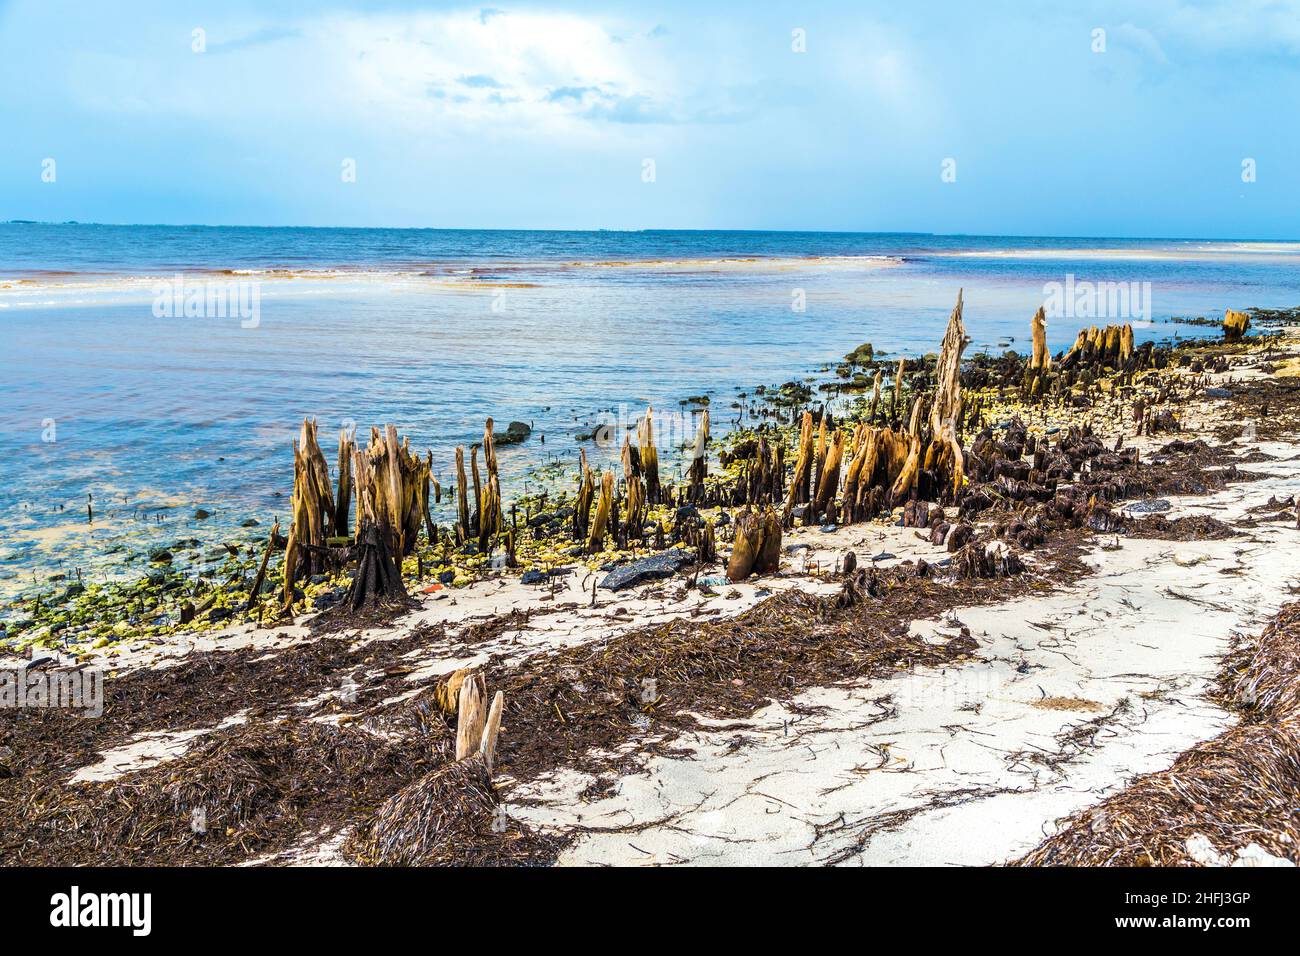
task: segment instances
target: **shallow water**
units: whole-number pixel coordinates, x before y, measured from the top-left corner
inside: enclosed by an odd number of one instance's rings
[[[1286,244],[767,233],[556,233],[2,225],[0,229],[0,451],[6,463],[0,489],[0,596],[39,587],[51,572],[120,570],[120,557],[103,558],[105,549],[124,542],[130,550],[195,536],[208,543],[261,532],[239,528],[244,518],[286,518],[292,478],[291,444],[303,415],[319,418],[326,455],[340,426],[395,423],[417,448],[433,450],[435,473],[448,478],[455,445],[479,439],[485,416],[532,423],[535,437],[499,453],[506,498],[522,487],[529,468],[549,459],[576,461],[579,435],[621,408],[635,416],[648,404],[675,412],[689,395],[711,394],[715,433],[727,426],[736,391],[804,376],[867,341],[894,355],[935,349],[960,286],[972,351],[1022,347],[1048,281],[1151,282],[1151,323],[1137,322],[1138,341],[1205,330],[1166,323],[1170,316],[1220,316],[1224,309],[1300,305],[1300,247]],[[253,283],[260,299],[256,327],[242,328],[239,317],[173,318],[155,316],[156,283],[178,273],[195,281]],[[1106,318],[1049,321],[1052,350],[1068,347],[1078,327]],[[206,522],[191,519],[198,506],[214,513]],[[93,496],[95,521],[86,521],[87,494]],[[801,294],[807,310],[791,310]]]

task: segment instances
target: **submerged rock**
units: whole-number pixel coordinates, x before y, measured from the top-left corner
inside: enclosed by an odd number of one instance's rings
[[[640,584],[646,581],[670,577],[682,567],[693,560],[690,553],[682,549],[675,548],[649,557],[635,561],[613,570],[599,583],[598,588],[615,591]]]

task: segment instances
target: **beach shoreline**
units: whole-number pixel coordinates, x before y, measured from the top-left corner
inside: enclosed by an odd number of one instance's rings
[[[1293,324],[1240,343],[1207,342],[1148,352],[1143,375],[1102,364],[1055,394],[1036,393],[1023,357],[969,365],[971,412],[996,435],[1017,433],[1045,449],[1086,448],[1069,481],[1094,490],[1072,518],[1023,496],[1043,475],[1032,452],[996,459],[1005,498],[940,525],[896,503],[868,521],[787,520],[779,571],[727,580],[727,566],[699,561],[620,591],[598,587],[605,576],[669,546],[700,551],[700,515],[717,529],[720,558],[745,505],[718,496],[751,474],[743,429],[728,438],[696,500],[651,510],[673,540],[578,555],[561,551],[562,521],[546,533],[540,581],[472,552],[453,558],[444,541],[408,561],[409,602],[355,618],[340,605],[348,568],[303,587],[290,621],[275,621],[273,593],[245,624],[137,638],[75,649],[75,666],[107,673],[105,717],[90,721],[49,710],[5,716],[4,764],[19,794],[4,798],[5,860],[265,864],[381,861],[396,849],[381,836],[386,802],[454,764],[455,702],[438,702],[449,680],[473,671],[506,700],[489,816],[465,822],[460,844],[435,850],[442,862],[618,864],[753,863],[1004,863],[1030,850],[1064,818],[1231,726],[1235,717],[1210,694],[1234,633],[1258,631],[1281,608],[1300,573],[1295,559],[1299,403],[1289,383],[1300,349]],[[760,435],[798,445],[798,417],[816,391],[775,398]],[[831,379],[864,413],[875,362]],[[178,811],[194,803],[228,830],[194,830]],[[286,793],[279,775],[298,765],[314,767],[303,792]],[[967,524],[979,551],[950,547],[955,524]],[[524,524],[566,502],[525,501]],[[46,668],[68,667],[67,648],[45,644]],[[919,399],[939,370],[922,362],[912,389]],[[905,426],[907,404],[894,395],[895,428]],[[327,611],[305,604],[330,594]],[[780,777],[779,796],[759,784]]]

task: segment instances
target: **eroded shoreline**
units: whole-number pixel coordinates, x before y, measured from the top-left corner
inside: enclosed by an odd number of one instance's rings
[[[583,575],[563,576],[544,591],[500,578],[418,597],[416,607],[384,622],[321,628],[322,621],[193,637],[192,649],[156,648],[86,658],[118,667],[102,722],[49,713],[5,717],[5,862],[321,862],[350,860],[345,842],[385,801],[447,761],[455,723],[435,702],[446,675],[472,665],[508,697],[496,784],[501,810],[430,862],[585,863],[1003,862],[1033,847],[1053,822],[1229,726],[1231,715],[1205,698],[1233,632],[1257,629],[1281,606],[1300,569],[1286,557],[1295,533],[1294,496],[1296,404],[1273,373],[1296,349],[1288,338],[1267,354],[1234,346],[1222,372],[1181,372],[1188,398],[1177,407],[1181,431],[1138,441],[1144,473],[1126,474],[1136,500],[1169,503],[1149,516],[1114,505],[1115,525],[1046,528],[1016,575],[954,577],[948,549],[888,520],[790,530],[781,573],[701,590],[698,571],[626,592],[597,593]],[[1044,435],[1079,412],[1026,408],[1030,432]],[[1115,413],[1096,422],[1103,443],[1131,430],[1131,420]],[[847,551],[869,562],[870,578],[848,585],[842,564]],[[973,521],[978,534],[1008,525],[1008,512],[995,508]],[[204,807],[205,833],[193,829],[193,806]],[[971,840],[972,827],[993,831],[997,839]],[[918,576],[920,560],[939,570]]]

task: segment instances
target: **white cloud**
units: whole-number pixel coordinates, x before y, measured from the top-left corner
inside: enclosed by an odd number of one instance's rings
[[[560,126],[585,119],[636,122],[680,121],[680,104],[690,93],[656,46],[646,39],[620,39],[597,21],[567,13],[495,13],[484,18],[478,10],[455,13],[336,18],[309,27],[309,37],[321,47],[324,57],[342,71],[343,86],[358,106],[420,123],[441,119],[507,123],[516,126]]]

